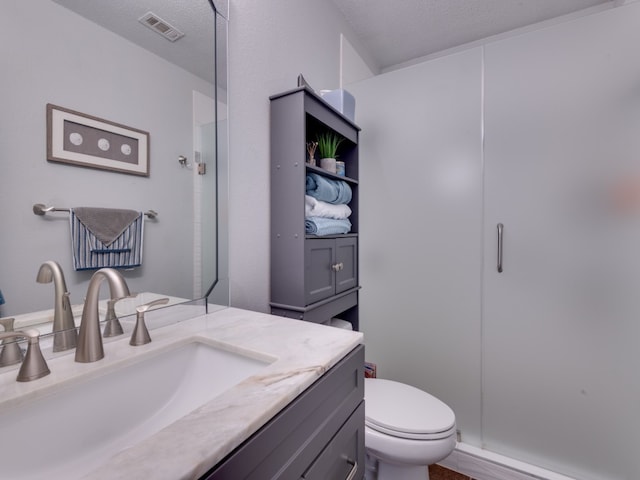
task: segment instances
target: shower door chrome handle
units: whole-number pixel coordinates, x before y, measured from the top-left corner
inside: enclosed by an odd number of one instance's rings
[[[503,271],[503,267],[502,263],[503,259],[503,234],[504,226],[502,223],[498,223],[497,226],[498,241],[497,246],[497,271],[501,274]]]
[[[348,458],[347,459],[347,463],[352,466],[352,467],[347,476],[345,480],[353,480],[355,477],[358,471],[358,465],[357,461],[354,461]]]

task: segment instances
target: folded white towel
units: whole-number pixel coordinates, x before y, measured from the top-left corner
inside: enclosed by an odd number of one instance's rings
[[[344,204],[331,204],[317,199],[309,195],[305,195],[305,217],[317,217],[339,219],[346,219],[351,215],[352,211],[348,205]]]

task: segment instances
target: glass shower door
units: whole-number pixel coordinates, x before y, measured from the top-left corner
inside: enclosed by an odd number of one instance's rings
[[[485,46],[485,192],[482,350],[483,354],[483,395],[482,436],[484,448],[584,480],[627,480],[640,477],[640,460],[636,452],[640,441],[640,347],[640,201],[633,197],[640,186],[640,64],[637,60],[637,46],[640,42],[640,3]],[[502,273],[498,272],[498,224],[502,224]]]

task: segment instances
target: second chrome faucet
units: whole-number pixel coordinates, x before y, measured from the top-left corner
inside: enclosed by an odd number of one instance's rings
[[[104,351],[102,338],[100,330],[100,321],[98,309],[99,295],[99,291],[102,281],[106,279],[109,284],[111,292],[111,298],[118,298],[127,297],[131,295],[125,279],[117,270],[110,268],[102,268],[94,273],[90,280],[87,291],[81,320],[75,357],[75,362],[88,363],[98,361],[104,357]]]
[[[76,347],[77,334],[71,306],[64,276],[62,269],[58,263],[54,261],[46,261],[40,267],[36,279],[37,283],[54,283],[54,315],[52,329],[54,333],[53,351],[56,352],[67,350]]]

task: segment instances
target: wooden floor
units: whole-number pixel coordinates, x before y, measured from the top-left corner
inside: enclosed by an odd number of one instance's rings
[[[438,465],[430,465],[429,468],[429,472],[430,480],[473,480],[471,477],[452,471]]]

